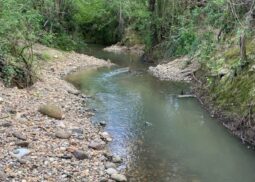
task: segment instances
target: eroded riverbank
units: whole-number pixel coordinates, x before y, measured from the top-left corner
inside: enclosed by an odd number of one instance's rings
[[[110,177],[105,171],[104,161],[108,160],[109,155],[105,148],[106,142],[102,141],[101,129],[96,127],[90,122],[90,118],[93,114],[90,109],[86,106],[86,99],[88,96],[79,93],[74,86],[64,81],[63,77],[72,71],[82,68],[86,68],[107,66],[111,66],[112,64],[103,60],[81,54],[63,52],[39,45],[35,45],[35,54],[40,57],[47,57],[50,61],[42,64],[39,75],[40,80],[31,87],[26,89],[6,88],[1,82],[0,93],[1,100],[0,107],[0,136],[1,140],[0,145],[0,181],[20,181],[24,182],[45,181],[95,181],[106,180]],[[39,107],[49,104],[55,104],[61,111],[61,120],[45,116],[38,112]]]

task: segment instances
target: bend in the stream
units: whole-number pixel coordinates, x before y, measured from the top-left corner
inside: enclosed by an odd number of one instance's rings
[[[104,53],[100,48],[92,47],[91,51],[94,56],[101,58],[113,60],[114,63],[118,63],[120,67],[81,71],[70,75],[69,79],[83,91],[91,95],[95,96],[96,99],[89,100],[89,106],[97,110],[95,117],[92,118],[94,122],[103,120],[107,121],[106,130],[113,136],[114,140],[109,146],[112,151],[126,159],[125,168],[130,181],[157,182],[254,182],[255,178],[255,156],[254,152],[249,150],[226,131],[217,120],[211,118],[208,114],[194,98],[178,98],[177,95],[184,91],[189,90],[188,84],[160,81],[151,76],[144,70],[138,58],[131,58],[127,55],[108,53]]]

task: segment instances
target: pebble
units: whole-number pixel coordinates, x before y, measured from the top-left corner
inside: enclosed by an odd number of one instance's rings
[[[4,100],[1,96],[0,98],[0,103],[1,105],[4,101]]]
[[[6,122],[0,125],[3,127],[7,127],[5,128],[10,127],[12,126],[12,123],[8,122]]]
[[[65,126],[64,122],[60,121],[59,123],[58,121],[57,127],[65,129],[66,128],[66,124]]]
[[[80,150],[76,150],[73,152],[73,156],[74,155],[76,159],[81,160],[88,159],[89,158],[88,153],[87,155],[84,151]]]
[[[38,110],[41,114],[46,115],[49,117],[61,120],[62,119],[64,118],[63,112],[62,112],[61,108],[53,103],[49,103],[51,104],[48,104],[41,106]]]
[[[26,136],[21,133],[17,132],[15,132],[14,131],[13,136],[21,140],[25,140],[24,141],[28,138]]]
[[[21,142],[16,142],[16,145],[21,147],[25,147],[25,148],[29,146],[29,142],[25,141],[19,141]]]
[[[112,174],[111,177],[113,180],[120,182],[126,182],[127,180],[126,176],[122,175],[123,174],[119,174],[115,173],[117,174]]]
[[[83,135],[84,133],[83,129],[78,128],[74,128],[73,130],[72,128],[72,133]]]
[[[122,161],[121,157],[120,157],[116,155],[117,156],[113,156],[112,161],[112,162],[117,163],[121,163]]]
[[[101,139],[107,142],[111,142],[112,140],[112,139],[109,133],[107,132],[104,132],[100,133],[100,135]]]
[[[61,129],[59,129],[55,132],[55,136],[58,138],[63,139],[69,139],[71,136],[72,135],[69,131]]]
[[[0,181],[5,181],[7,178],[6,174],[4,172],[0,171]]]
[[[101,139],[101,142],[100,140],[97,140],[90,142],[88,146],[88,147],[93,149],[96,150],[100,150],[104,149],[105,145],[105,141],[104,143]]]
[[[60,158],[70,160],[68,159],[72,159],[72,155],[65,154],[65,155],[60,156]]]
[[[26,160],[22,159],[18,159],[17,161],[21,164],[26,164],[28,162]]]
[[[16,159],[20,159],[25,156],[30,154],[30,150],[29,150],[25,148],[19,148],[21,149],[17,149],[10,153],[11,155],[12,156],[18,158]]]
[[[109,152],[105,152],[104,155],[107,159],[111,161],[113,157],[113,154]]]
[[[109,180],[108,179],[104,177],[105,178],[101,178],[100,181],[101,182],[109,182]]]
[[[107,162],[104,164],[106,169],[111,168],[116,168],[117,167],[115,163],[109,162]]]
[[[101,121],[98,123],[102,126],[106,126],[107,125],[106,121]]]
[[[112,168],[108,168],[106,171],[106,172],[108,175],[117,174],[118,172],[116,169]]]

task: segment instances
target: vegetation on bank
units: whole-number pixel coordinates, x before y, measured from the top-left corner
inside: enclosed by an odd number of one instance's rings
[[[38,62],[37,57],[33,52],[33,44],[37,42],[50,46],[66,50],[79,50],[86,45],[84,42],[91,42],[109,45],[117,42],[121,40],[126,44],[134,42],[141,43],[140,39],[143,31],[148,30],[144,27],[144,22],[149,21],[149,14],[146,7],[146,1],[133,0],[135,1],[113,0],[110,1],[102,0],[29,0],[25,1],[21,0],[2,0],[0,3],[0,20],[1,24],[0,31],[0,75],[7,86],[11,86],[15,85],[21,88],[31,85],[37,80],[35,70]]]
[[[16,85],[21,88],[31,85],[36,81],[36,66],[38,62],[32,48],[34,43],[38,42],[50,46],[68,50],[78,50],[85,46],[85,42],[90,42],[108,45],[119,42],[124,45],[130,46],[143,43],[146,47],[147,56],[155,60],[174,58],[179,56],[188,55],[199,60],[206,75],[202,80],[204,88],[212,95],[211,100],[223,109],[241,114],[245,117],[252,112],[254,103],[255,88],[253,80],[254,70],[253,61],[255,57],[254,29],[255,15],[255,0],[213,0],[209,1],[201,0],[191,1],[183,0],[68,0],[1,0],[0,5],[0,73],[3,80],[9,86]]]

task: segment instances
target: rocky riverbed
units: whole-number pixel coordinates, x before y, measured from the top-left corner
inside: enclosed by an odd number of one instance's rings
[[[86,99],[89,97],[81,93],[75,88],[64,80],[64,76],[70,72],[82,67],[92,67],[111,66],[111,63],[92,57],[81,54],[63,52],[45,47],[40,45],[35,45],[35,55],[43,58],[47,57],[50,61],[42,61],[39,76],[40,79],[32,86],[25,89],[7,88],[0,82],[0,181],[14,181],[24,182],[49,181],[127,181],[126,177],[121,174],[117,169],[121,161],[118,156],[113,156],[107,149],[106,144],[112,140],[110,135],[103,131],[103,126],[95,126],[91,124],[90,117],[94,114],[90,109],[86,107]]]

